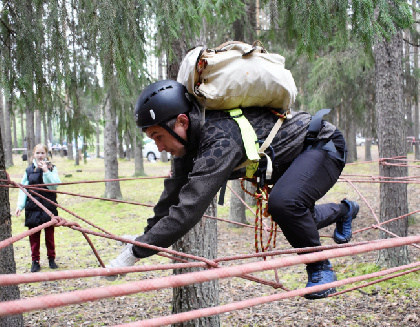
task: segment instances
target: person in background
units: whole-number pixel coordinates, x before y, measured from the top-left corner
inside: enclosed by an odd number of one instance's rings
[[[56,183],[61,183],[58,173],[57,167],[50,162],[47,154],[48,148],[42,144],[38,144],[33,148],[32,163],[26,170],[21,182],[22,185],[32,185]],[[20,216],[22,210],[25,209],[25,226],[30,229],[34,228],[51,220],[51,217],[45,212],[31,199],[20,189],[18,200],[16,212],[16,216]],[[44,229],[45,233],[45,241],[47,249],[47,254],[49,261],[49,268],[54,269],[58,268],[55,260],[56,254],[55,250],[54,231],[54,225]],[[40,271],[40,240],[41,230],[36,233],[31,235],[29,238],[32,256],[32,261],[31,272],[35,272]],[[53,204],[37,195],[32,196],[55,215],[58,215],[57,207]],[[57,204],[56,193],[40,191],[36,192]],[[51,185],[42,187],[53,190],[57,189],[57,185]]]

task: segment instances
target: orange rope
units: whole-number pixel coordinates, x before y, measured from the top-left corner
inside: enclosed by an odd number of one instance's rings
[[[257,209],[255,215],[255,224],[254,228],[255,234],[255,249],[256,253],[262,252],[266,252],[270,247],[271,243],[273,243],[273,248],[275,248],[276,244],[277,228],[277,224],[273,221],[271,216],[268,212],[268,197],[270,193],[271,189],[268,185],[264,185],[261,189],[257,188],[255,192],[252,193],[246,189],[242,179],[241,186],[244,192],[256,198],[257,202]],[[270,232],[267,243],[264,246],[263,235],[263,218],[268,218],[269,216],[271,219],[271,223]],[[251,181],[255,187],[256,185],[256,179]],[[263,260],[266,260],[265,256]]]

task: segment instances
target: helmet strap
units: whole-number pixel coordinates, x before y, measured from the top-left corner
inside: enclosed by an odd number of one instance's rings
[[[165,122],[162,122],[158,124],[158,125],[165,129],[170,134],[182,144],[182,145],[187,146],[187,141],[180,137],[175,131],[165,124]]]

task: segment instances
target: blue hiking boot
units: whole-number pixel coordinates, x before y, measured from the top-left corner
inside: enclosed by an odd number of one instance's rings
[[[347,205],[349,209],[348,213],[344,216],[339,218],[336,223],[336,228],[334,232],[333,237],[334,241],[338,244],[348,243],[352,237],[352,221],[356,218],[359,211],[359,206],[357,202],[345,199],[341,201],[341,202]]]
[[[312,263],[307,265],[306,269],[308,274],[308,282],[305,287],[309,287],[321,285],[333,282],[337,280],[336,275],[332,268],[331,264],[328,259],[324,261]],[[336,288],[330,288],[324,290],[304,295],[306,299],[319,299],[327,297],[327,296],[336,292]]]

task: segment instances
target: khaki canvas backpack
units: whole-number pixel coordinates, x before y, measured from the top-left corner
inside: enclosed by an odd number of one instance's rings
[[[248,44],[236,41],[231,41],[213,49],[207,49],[203,47],[197,47],[188,52],[182,62],[178,75],[177,81],[185,85],[190,93],[195,95],[202,106],[206,109],[214,110],[253,107],[263,107],[280,108],[286,111],[289,110],[296,98],[297,90],[294,80],[289,70],[284,68],[284,57],[278,54],[268,52],[261,46]]]

